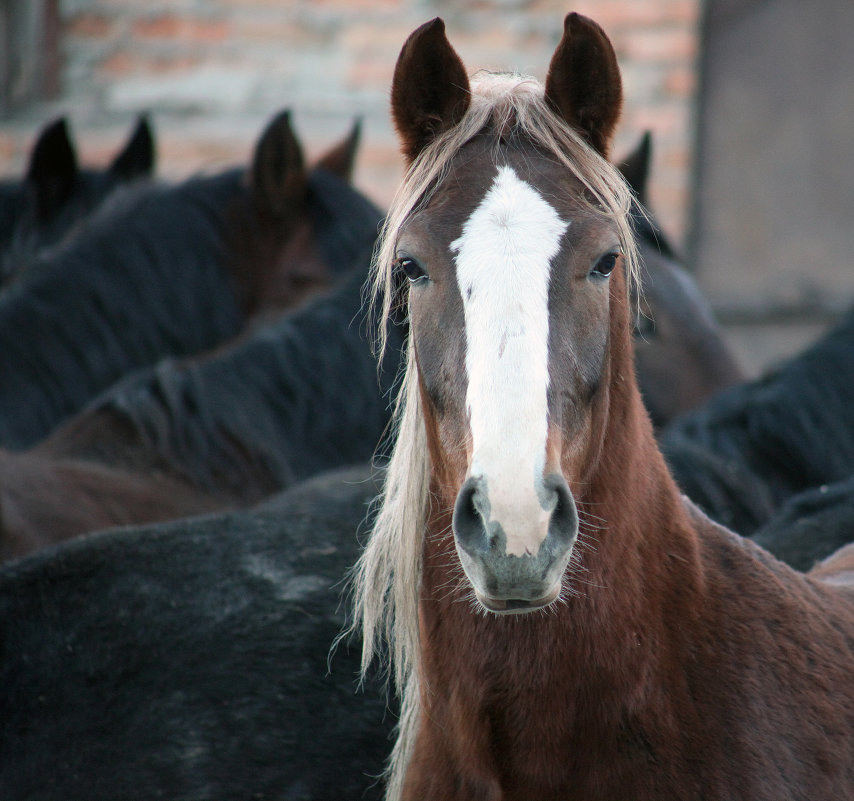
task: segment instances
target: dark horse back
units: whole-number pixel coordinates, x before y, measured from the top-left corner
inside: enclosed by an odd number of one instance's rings
[[[306,192],[294,202],[292,219],[258,204],[278,200],[261,197],[239,168],[212,178],[196,178],[172,189],[156,188],[126,196],[119,206],[95,221],[66,248],[32,270],[0,297],[0,446],[17,451],[34,444],[100,392],[125,375],[167,357],[179,358],[206,352],[235,337],[252,312],[274,314],[335,283],[374,242],[382,213],[342,178],[318,166],[305,176]],[[266,169],[263,151],[255,157],[258,169]]]
[[[379,682],[371,679],[362,692],[357,689],[360,648],[342,646],[328,659],[331,643],[344,625],[339,583],[359,552],[356,531],[376,490],[368,470],[356,469],[321,477],[273,500],[260,510],[108,532],[64,545],[0,569],[0,796],[6,801],[57,801],[80,797],[92,801],[137,801],[141,799],[381,799],[379,781],[395,721]]]

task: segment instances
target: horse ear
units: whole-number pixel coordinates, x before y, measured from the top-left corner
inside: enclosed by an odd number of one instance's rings
[[[610,42],[601,27],[591,20],[572,12],[565,19],[563,36],[551,60],[545,86],[545,97],[556,112],[585,138],[599,153],[607,158],[615,127],[620,115],[622,103],[622,86],[616,55]]]
[[[444,21],[440,18],[436,18],[414,30],[404,44],[395,67],[391,95],[392,117],[401,139],[404,154],[410,162],[439,134],[457,124],[462,118],[470,103],[469,83],[463,63],[446,38]]]
[[[153,172],[155,160],[155,148],[153,132],[146,115],[141,115],[126,145],[113,161],[108,170],[122,181],[129,181],[139,177],[149,176]]]
[[[349,135],[345,139],[322,156],[317,162],[317,166],[331,172],[345,181],[350,182],[355,161],[356,152],[359,144],[361,133],[361,121],[357,120],[354,124]]]
[[[643,135],[640,142],[634,151],[628,155],[617,166],[623,177],[641,203],[646,206],[646,188],[651,160],[651,133],[647,130]]]
[[[289,214],[295,206],[303,202],[307,189],[307,180],[302,149],[290,126],[290,112],[286,110],[277,115],[268,125],[255,148],[250,177],[253,196],[258,209],[276,217],[283,217]]]
[[[70,138],[65,118],[60,118],[46,127],[39,135],[33,150],[25,179],[35,192],[38,214],[44,220],[54,214],[70,195],[78,174],[78,166],[75,150]]]

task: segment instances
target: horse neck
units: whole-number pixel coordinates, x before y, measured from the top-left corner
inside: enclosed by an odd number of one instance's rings
[[[701,583],[698,536],[656,442],[651,421],[645,408],[636,382],[628,323],[618,313],[612,321],[611,339],[621,344],[612,350],[607,408],[591,469],[583,485],[572,488],[578,505],[581,522],[579,541],[582,572],[578,577],[591,587],[586,591],[581,585],[580,592],[596,597],[597,605],[609,602],[612,606],[631,605],[677,590],[675,584],[686,590]],[[605,628],[612,629],[615,621],[605,616]],[[676,560],[678,569],[669,564],[663,569],[668,560]],[[608,588],[607,592],[597,593],[599,587]]]

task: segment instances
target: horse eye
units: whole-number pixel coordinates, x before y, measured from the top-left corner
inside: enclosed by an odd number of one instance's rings
[[[394,265],[402,270],[410,282],[415,282],[422,278],[427,278],[426,272],[417,261],[408,257],[399,257]]]
[[[591,275],[596,275],[602,277],[608,277],[615,267],[620,254],[617,252],[611,252],[601,257],[591,271]]]

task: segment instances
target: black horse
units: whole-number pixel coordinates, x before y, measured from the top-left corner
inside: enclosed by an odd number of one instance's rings
[[[285,113],[272,120],[257,146],[250,171],[236,168],[212,177],[197,177],[175,187],[154,186],[123,193],[90,219],[85,227],[64,247],[35,264],[0,295],[0,445],[17,451],[33,444],[116,380],[165,356],[184,356],[208,351],[239,334],[250,314],[297,303],[330,284],[364,245],[366,229],[375,235],[379,211],[344,178],[325,166],[352,163],[357,130],[308,173]]]
[[[376,488],[367,469],[357,469],[324,476],[286,492],[259,509],[92,535],[5,566],[0,572],[0,793],[4,801],[57,801],[83,797],[89,801],[138,801],[142,799],[260,799],[298,801],[383,798],[378,777],[391,746],[390,734],[396,720],[379,679],[357,690],[360,644],[339,647],[330,660],[330,645],[345,624],[340,581],[358,554],[356,529]]]
[[[854,475],[854,427],[851,414],[854,407],[854,308],[839,323],[813,345],[759,379],[739,384],[715,396],[701,407],[678,418],[663,431],[659,442],[679,486],[714,519],[746,536],[766,524],[785,502],[802,492],[845,481]]]
[[[21,180],[3,179],[0,183],[0,284],[18,277],[18,272],[40,248],[54,245],[96,208],[116,189],[138,180],[150,177],[155,166],[155,151],[154,136],[147,118],[141,115],[125,145],[108,166],[102,169],[80,167],[65,118],[61,118],[47,125],[39,134],[33,147],[25,175]]]

